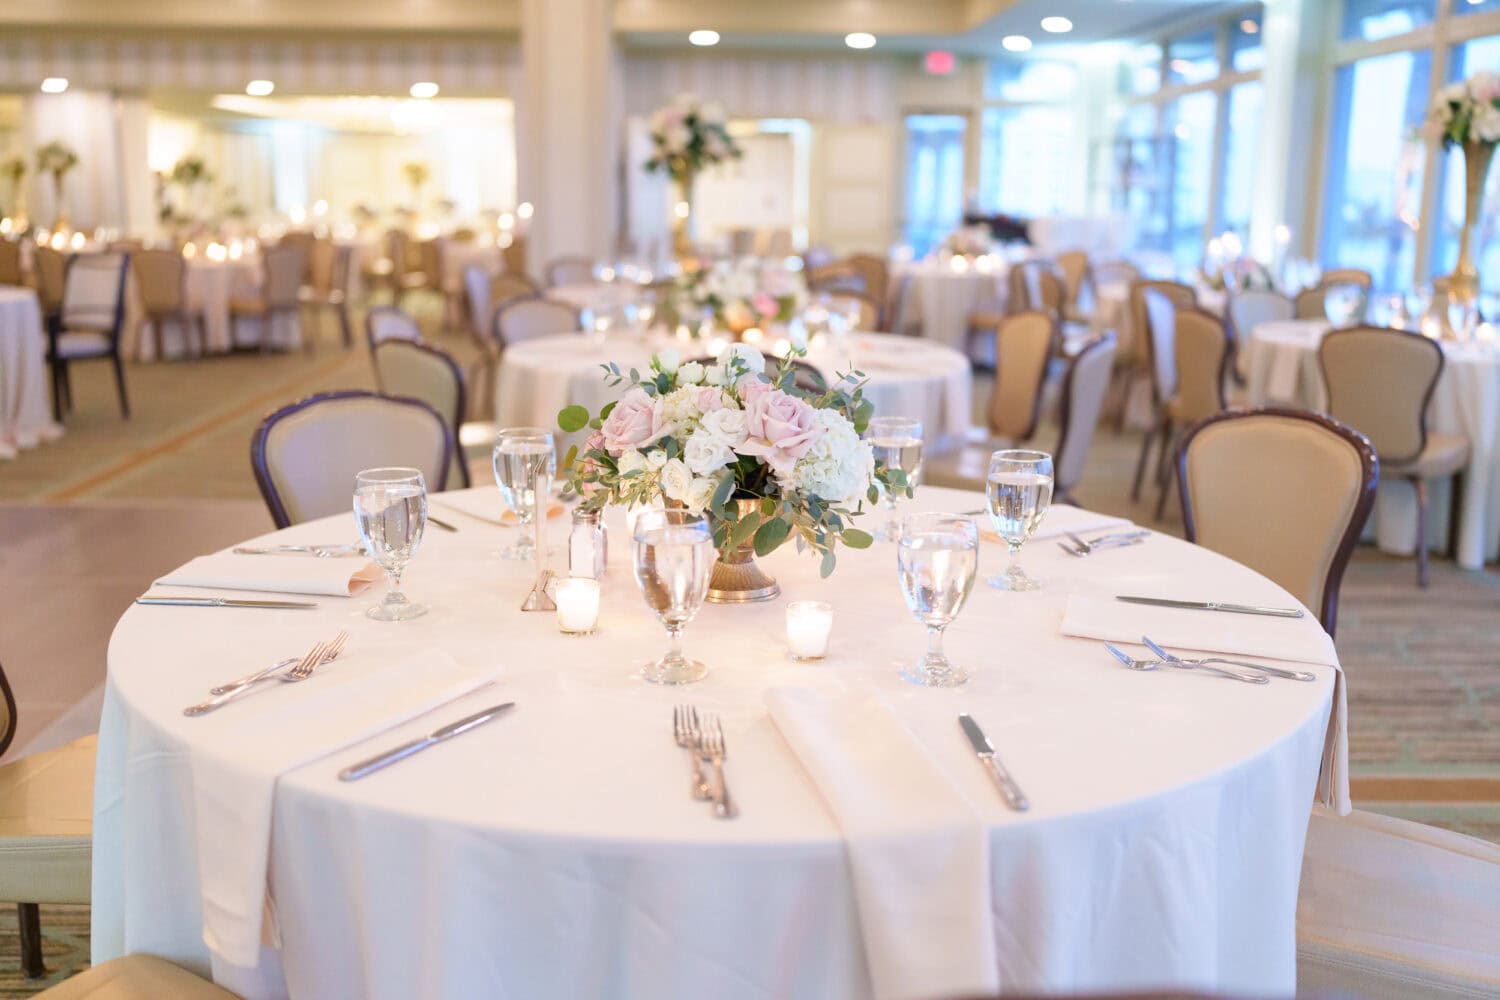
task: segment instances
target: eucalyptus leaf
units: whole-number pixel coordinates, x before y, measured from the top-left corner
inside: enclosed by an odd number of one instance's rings
[[[736,547],[752,537],[762,522],[760,514],[752,510],[738,521],[730,534],[730,543]]]
[[[558,425],[564,431],[570,433],[580,431],[589,424],[590,414],[586,407],[574,404],[564,408],[558,415]]]
[[[870,547],[874,540],[871,534],[860,529],[850,528],[844,530],[840,536],[844,544],[853,549],[865,549]]]
[[[836,563],[836,556],[833,550],[829,550],[823,555],[820,567],[820,576],[825,579],[829,577],[835,569]]]
[[[755,534],[754,549],[757,555],[763,557],[768,555],[783,543],[791,532],[791,526],[787,521],[780,518],[776,518],[763,523]]]

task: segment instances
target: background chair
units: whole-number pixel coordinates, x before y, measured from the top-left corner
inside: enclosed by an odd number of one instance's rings
[[[57,331],[60,320],[66,277],[68,257],[59,251],[47,246],[38,246],[34,252],[33,264],[39,301],[45,324],[50,331]]]
[[[1304,410],[1266,409],[1218,413],[1188,430],[1178,455],[1179,483],[1187,539],[1245,564],[1280,585],[1316,613],[1328,634],[1335,633],[1339,590],[1347,563],[1372,508],[1380,467],[1374,449],[1363,435],[1329,417]]]
[[[875,331],[879,329],[881,311],[876,303],[869,295],[852,292],[827,293],[827,305],[830,310],[858,317],[854,321],[856,331]]]
[[[1136,472],[1132,498],[1137,499],[1152,440],[1159,442],[1160,456],[1158,473],[1159,493],[1155,517],[1161,520],[1173,471],[1171,460],[1176,432],[1224,410],[1224,378],[1229,358],[1228,336],[1223,323],[1218,317],[1204,311],[1192,308],[1173,310],[1170,345],[1158,340],[1153,350],[1161,373],[1158,377],[1159,392],[1167,398],[1159,408],[1155,425],[1144,440]],[[1173,360],[1170,367],[1162,363],[1168,356]],[[1167,303],[1165,297],[1155,296],[1157,302]],[[1164,324],[1153,320],[1153,330]]]
[[[302,279],[306,266],[305,249],[296,242],[290,243],[283,242],[263,253],[264,282],[256,295],[231,297],[229,307],[231,324],[237,334],[240,323],[248,317],[260,320],[260,347],[263,353],[271,349],[275,322],[278,317],[288,317],[297,321],[300,314]]]
[[[201,314],[195,314],[187,308],[186,283],[187,264],[179,253],[167,250],[141,250],[131,257],[145,321],[151,325],[157,360],[165,360],[163,329],[168,322],[176,324],[183,336],[185,353],[189,351],[196,330],[199,357],[206,355],[206,337]]]
[[[397,306],[374,306],[367,311],[366,322],[367,342],[372,350],[381,343],[391,340],[400,340],[419,344],[422,340],[420,328],[415,319]]]
[[[461,441],[460,431],[466,414],[466,393],[461,369],[452,357],[439,349],[408,340],[393,339],[372,344],[372,358],[377,388],[382,395],[417,399],[427,404],[443,417],[454,442]],[[465,457],[456,446],[448,474],[449,482],[457,484],[454,488],[468,488],[471,484]]]
[[[1116,356],[1116,369],[1120,376],[1119,404],[1116,413],[1116,431],[1123,430],[1131,396],[1135,386],[1143,376],[1149,380],[1154,380],[1153,336],[1151,332],[1147,293],[1154,292],[1164,297],[1175,307],[1188,308],[1195,306],[1197,298],[1191,286],[1171,281],[1143,280],[1132,283],[1129,288],[1123,329],[1119,331],[1119,345]],[[1161,400],[1153,395],[1153,408],[1160,407]]]
[[[996,330],[996,377],[988,411],[990,431],[1014,444],[1026,441],[1033,435],[1039,418],[1049,359],[1052,355],[1058,335],[1057,324],[1049,314],[1038,310],[1005,316]]]
[[[444,490],[454,448],[452,435],[444,418],[428,404],[415,399],[386,397],[357,389],[316,395],[268,414],[252,437],[250,452],[253,473],[277,528],[349,510],[356,474],[363,469],[397,466],[421,470],[430,493]]]
[[[1427,518],[1428,498],[1427,481],[1452,477],[1453,502],[1449,526],[1450,540],[1457,529],[1456,520],[1464,470],[1469,461],[1470,441],[1463,435],[1428,433],[1426,412],[1444,365],[1444,354],[1438,343],[1418,334],[1373,327],[1358,327],[1348,330],[1330,331],[1319,346],[1319,360],[1327,393],[1329,414],[1364,434],[1374,445],[1386,476],[1406,479],[1415,488],[1417,507],[1417,567],[1419,587],[1428,587]]]
[[[1296,319],[1327,319],[1327,296],[1334,288],[1351,288],[1359,294],[1351,321],[1358,323],[1364,322],[1368,306],[1368,293],[1370,285],[1369,273],[1350,269],[1336,269],[1326,273],[1320,283],[1297,294],[1294,298],[1294,311]],[[1338,275],[1354,275],[1353,280],[1334,277]]]
[[[341,338],[345,348],[351,347],[353,342],[352,326],[348,298],[349,277],[352,264],[353,250],[351,246],[334,244],[331,239],[320,239],[311,244],[309,265],[310,283],[299,293],[302,304],[313,308],[318,316],[328,310],[333,311],[338,321]],[[309,346],[313,339],[309,335]]]
[[[1087,323],[1089,316],[1083,306],[1085,290],[1092,291],[1092,281],[1088,253],[1082,250],[1072,250],[1057,254],[1055,260],[1062,283],[1062,320]]]
[[[1101,414],[1112,371],[1115,351],[1115,337],[1106,334],[1085,345],[1071,361],[1063,378],[1060,403],[1061,431],[1054,455],[1054,501],[1077,504],[1074,493],[1082,479],[1087,458]]]
[[[0,285],[19,286],[23,284],[19,243],[15,240],[0,238]]]
[[[578,311],[568,304],[548,299],[529,298],[513,301],[499,309],[493,318],[497,341],[504,346],[509,346],[523,341],[553,334],[580,331],[581,323]]]
[[[884,329],[889,333],[908,336],[917,336],[921,334],[921,325],[919,321],[915,322],[908,316],[913,277],[910,273],[903,273],[892,284],[890,299],[885,310],[885,318]]]
[[[806,272],[809,290],[816,293],[842,293],[867,295],[871,292],[865,273],[848,261],[839,261],[811,268]]]
[[[578,255],[564,255],[551,260],[545,265],[544,276],[548,288],[564,285],[592,284],[594,280],[594,261],[590,258]]]
[[[1295,315],[1295,306],[1292,300],[1279,293],[1267,290],[1252,289],[1235,293],[1229,296],[1227,310],[1233,357],[1233,370],[1237,382],[1242,383],[1249,377],[1245,367],[1248,354],[1248,342],[1256,325],[1267,322],[1291,320]]]
[[[72,405],[69,371],[71,363],[93,359],[109,359],[113,364],[121,414],[128,420],[130,413],[120,352],[120,341],[124,324],[125,284],[129,261],[127,254],[106,252],[75,256],[68,261],[58,323],[49,335],[48,360],[52,373],[54,416],[61,421],[64,400],[69,410]]]
[[[883,257],[866,253],[856,253],[847,258],[848,265],[864,278],[864,293],[879,306],[883,306],[889,294],[889,269],[886,261]],[[884,317],[878,313],[876,326],[866,327],[866,329],[880,329],[879,323]]]

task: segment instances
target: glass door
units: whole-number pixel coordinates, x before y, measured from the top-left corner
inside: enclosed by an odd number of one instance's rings
[[[964,202],[964,157],[967,116],[960,114],[919,113],[906,115],[905,172],[906,182],[903,239],[919,258],[940,244],[962,221]]]

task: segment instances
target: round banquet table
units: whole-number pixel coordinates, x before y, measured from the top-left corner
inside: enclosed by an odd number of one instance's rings
[[[1199,595],[1242,586],[1295,607],[1293,597],[1236,563],[1165,535],[1106,556],[1079,560],[1046,543],[1027,550],[1024,562],[1044,589],[1019,596],[978,585],[945,643],[973,677],[963,689],[922,689],[897,679],[898,666],[921,656],[925,637],[900,597],[891,546],[846,552],[831,579],[789,545],[762,561],[783,585],[783,599],[755,606],[706,606],[685,632],[686,651],[710,664],[707,679],[686,689],[649,686],[635,672],[666,643],[633,582],[622,514],[614,510],[599,630],[592,637],[561,638],[553,615],[519,612],[532,569],[494,555],[514,533],[432,500],[461,530],[428,532],[403,584],[431,613],[394,626],[363,617],[378,594],[323,599],[312,612],[130,606],[112,634],[96,776],[92,959],[145,950],[205,971],[244,997],[412,998],[858,998],[872,995],[845,843],[832,814],[765,707],[768,689],[794,685],[836,697],[878,696],[969,803],[988,848],[999,982],[1019,992],[1177,987],[1249,995],[1291,995],[1295,984],[1295,911],[1301,856],[1334,688],[1332,667],[1317,667],[1317,682],[1252,686],[1181,672],[1124,670],[1095,641],[1063,637],[1057,623],[1070,593],[1172,584]],[[193,772],[237,706],[197,719],[180,711],[212,685],[342,629],[353,633],[346,655],[324,671],[392,670],[437,650],[500,679],[430,714],[282,774],[274,785],[267,888],[280,939],[251,970],[212,960],[204,942]],[[686,701],[723,716],[739,819],[725,823],[689,797],[686,761],[669,733],[673,705]],[[339,782],[340,768],[500,701],[517,707],[499,720],[359,782]],[[813,666],[787,660],[782,636],[786,600],[830,600],[836,612],[829,658]],[[979,717],[1032,801],[1029,813],[1008,812],[954,725],[958,711]],[[282,712],[315,694],[318,676],[263,693],[260,735],[219,751],[240,760],[289,735]],[[250,545],[350,539],[353,519],[343,514],[267,535]],[[979,494],[923,487],[912,508],[962,510],[979,505]],[[916,923],[901,943],[922,950],[945,930]],[[981,543],[980,576],[1003,568],[1003,547]],[[500,504],[493,491],[473,490],[458,502]]]
[[[1464,471],[1456,536],[1457,564],[1467,569],[1478,569],[1500,554],[1500,342],[1439,342],[1446,360],[1428,408],[1428,426],[1431,431],[1467,435],[1471,448],[1469,464]],[[1323,411],[1328,402],[1316,351],[1331,324],[1317,319],[1263,322],[1254,327],[1247,343],[1246,366],[1249,398],[1256,405],[1288,405]],[[1398,479],[1381,479],[1373,519],[1374,537],[1382,551],[1410,555],[1416,548],[1416,503],[1413,485]],[[1434,482],[1429,507],[1429,537],[1437,547],[1448,537],[1451,480]]]
[[[240,340],[237,344],[230,316],[230,300],[236,296],[256,296],[261,277],[258,255],[252,255],[233,260],[214,261],[206,257],[196,256],[186,261],[185,286],[187,311],[202,317],[204,339],[209,354],[226,354],[236,346],[251,346],[259,343],[261,319],[247,316],[241,323]],[[127,328],[134,330],[136,338],[135,357],[140,361],[156,361],[156,338],[142,316],[138,289],[132,277],[127,287]],[[177,323],[167,323],[162,333],[163,353],[170,358],[186,356],[189,345]],[[192,349],[197,350],[195,339]]]
[[[62,427],[53,421],[45,359],[47,348],[37,295],[31,289],[0,285],[0,459],[16,458],[19,450],[61,437]]]
[[[896,277],[911,276],[907,315],[912,309],[920,319],[923,336],[961,352],[966,351],[970,318],[975,312],[1003,312],[1007,296],[1006,277],[1009,265],[1000,259],[986,270],[975,266],[962,258],[954,258],[950,261],[926,260],[896,264]]]
[[[831,383],[838,373],[859,369],[870,378],[863,394],[874,404],[876,415],[915,417],[923,421],[930,454],[957,448],[968,432],[972,418],[972,371],[965,357],[957,351],[916,338],[874,333],[854,333],[842,338],[815,339],[806,357]],[[653,352],[665,347],[676,348],[684,361],[710,352],[709,347],[663,335],[643,338],[627,331],[605,335],[560,334],[515,344],[502,354],[496,377],[496,419],[502,426],[517,425],[556,427],[558,411],[571,404],[585,405],[594,413],[622,392],[605,384],[600,364],[616,362],[624,372],[633,367],[645,372]],[[583,435],[562,435],[568,444],[582,442]]]
[[[597,312],[612,312],[620,310],[627,305],[640,301],[647,289],[629,282],[590,282],[553,286],[544,291],[546,297],[567,303],[576,309]]]

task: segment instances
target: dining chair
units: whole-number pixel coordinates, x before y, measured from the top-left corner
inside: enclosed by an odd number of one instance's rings
[[[443,416],[428,404],[417,399],[389,397],[363,390],[343,390],[315,395],[268,414],[251,438],[250,459],[257,484],[277,528],[349,510],[354,480],[360,470],[383,467],[413,467],[422,472],[431,493],[445,489],[454,448],[453,437]]]
[[[1013,443],[1025,442],[1034,434],[1039,419],[1049,360],[1052,356],[1059,333],[1055,319],[1044,311],[1030,311],[1005,316],[998,324],[995,335],[996,377],[988,411],[989,430]]]
[[[501,233],[500,244],[502,254],[503,271],[524,276],[527,272],[527,237],[520,235]]]
[[[19,286],[23,284],[23,278],[21,264],[20,244],[16,241],[6,238],[0,238],[0,285]]]
[[[291,247],[301,251],[302,270],[299,280],[299,288],[310,284],[313,261],[313,248],[317,241],[315,234],[306,230],[292,230],[284,233],[276,243],[277,247]]]
[[[854,292],[836,292],[825,295],[829,309],[850,314],[857,312],[856,330],[866,332],[872,332],[879,329],[881,311],[872,297],[866,294]]]
[[[33,265],[40,308],[47,328],[56,331],[61,318],[61,310],[65,286],[68,256],[48,246],[38,246],[34,252]]]
[[[504,348],[523,341],[559,333],[576,332],[582,328],[578,310],[569,304],[545,298],[526,298],[513,301],[498,309],[494,315],[494,327],[496,339]]]
[[[1159,446],[1157,520],[1162,518],[1173,471],[1171,459],[1176,436],[1180,431],[1225,409],[1224,379],[1229,359],[1229,341],[1224,322],[1217,316],[1195,308],[1174,309],[1165,297],[1150,292],[1153,305],[1164,304],[1171,318],[1153,316],[1151,325],[1156,341],[1152,351],[1156,364],[1155,387],[1164,400],[1158,408],[1154,425],[1143,440],[1132,490],[1132,500],[1139,499],[1142,480],[1153,441]]]
[[[1326,415],[1303,410],[1268,408],[1219,412],[1189,429],[1178,452],[1178,476],[1186,539],[1225,555],[1268,577],[1313,610],[1330,636],[1335,633],[1339,590],[1346,566],[1370,513],[1381,468],[1374,448],[1361,433]]]
[[[1070,361],[1062,381],[1060,402],[1061,430],[1058,443],[1054,451],[1054,501],[1077,504],[1074,492],[1082,480],[1087,458],[1102,411],[1113,367],[1116,338],[1111,334],[1105,334],[1089,342]]]
[[[314,309],[319,317],[327,310],[333,311],[339,323],[340,334],[345,348],[351,347],[353,342],[352,323],[348,299],[349,278],[352,265],[353,246],[335,244],[331,239],[322,238],[311,243],[309,267],[310,281],[300,292],[301,303]],[[309,333],[308,344],[312,344],[313,336]]]
[[[1450,540],[1456,537],[1459,506],[1470,453],[1470,439],[1460,434],[1429,433],[1427,426],[1428,408],[1444,366],[1444,352],[1437,342],[1415,333],[1369,326],[1328,332],[1318,350],[1330,415],[1364,433],[1374,445],[1386,476],[1410,481],[1416,493],[1416,547],[1418,587],[1429,585],[1427,539],[1428,481],[1453,477],[1451,513],[1448,527]]]
[[[239,996],[159,957],[141,952],[117,958],[85,970],[34,996],[34,1000],[240,1000]]]
[[[738,259],[754,256],[757,239],[757,233],[755,229],[748,227],[737,227],[727,231],[729,256]]]
[[[446,352],[418,342],[402,339],[392,339],[372,344],[372,358],[377,389],[382,395],[417,399],[426,403],[444,418],[455,445],[448,475],[449,481],[459,484],[453,488],[468,488],[471,484],[465,457],[457,446],[467,410],[464,378],[458,363]]]
[[[237,335],[242,320],[253,318],[260,321],[260,348],[263,353],[271,349],[275,322],[278,317],[289,317],[295,321],[300,317],[302,280],[306,265],[306,252],[298,242],[289,243],[283,242],[264,251],[262,255],[263,281],[255,295],[232,296],[229,303],[230,324]],[[299,322],[296,335],[301,336]]]
[[[91,852],[94,764],[97,751],[97,735],[87,736],[50,750],[33,753],[0,766],[0,898],[17,901],[21,962],[24,975],[35,980],[45,973],[40,937],[40,904],[88,904],[91,899]],[[0,758],[11,745],[17,726],[16,702],[4,671],[0,668]]]
[[[1196,305],[1196,296],[1192,287],[1183,283],[1160,280],[1141,280],[1130,283],[1121,331],[1117,331],[1119,342],[1115,363],[1118,375],[1119,399],[1115,416],[1116,432],[1123,430],[1131,395],[1143,377],[1154,385],[1153,341],[1146,293],[1153,292],[1163,296],[1175,306],[1185,308]],[[1153,409],[1159,408],[1161,400],[1154,395],[1152,401]]]
[[[156,360],[165,360],[163,330],[167,323],[174,323],[183,334],[185,351],[189,351],[193,337],[196,331],[199,357],[207,353],[206,336],[201,312],[194,312],[188,308],[186,288],[187,265],[180,253],[168,250],[143,250],[131,255],[131,267],[135,275],[144,321],[150,325],[153,334]]]
[[[806,270],[808,287],[811,292],[846,293],[865,295],[871,293],[866,274],[847,261],[836,261]]]
[[[460,325],[462,313],[461,305],[464,294],[464,283],[462,275],[449,275],[447,265],[449,240],[443,237],[436,237],[419,243],[421,267],[426,280],[426,288],[443,298],[443,329],[448,330]]]
[[[1248,357],[1248,343],[1255,327],[1261,323],[1291,320],[1295,315],[1295,305],[1292,299],[1275,291],[1258,289],[1251,289],[1233,293],[1228,297],[1227,312],[1234,361],[1233,370],[1237,382],[1244,383],[1249,374],[1245,367]]]
[[[422,334],[418,323],[409,313],[397,306],[391,305],[372,306],[367,312],[365,319],[367,342],[372,352],[377,345],[389,340],[399,340],[418,343],[422,343]]]
[[[758,247],[761,256],[773,259],[783,259],[790,256],[793,250],[793,243],[791,230],[779,227],[761,231],[764,236],[764,244]]]
[[[387,231],[387,252],[391,267],[389,281],[393,304],[399,304],[403,296],[426,287],[428,278],[422,269],[421,251],[405,230],[397,227]]]
[[[594,280],[594,259],[579,255],[565,255],[549,260],[544,269],[544,276],[547,287],[566,285],[591,284]]]
[[[1333,280],[1326,275],[1317,285],[1299,292],[1294,298],[1294,311],[1296,319],[1310,319],[1319,320],[1327,318],[1326,302],[1328,293],[1334,288],[1343,287],[1354,287],[1358,292],[1358,298],[1353,317],[1354,322],[1360,323],[1364,321],[1368,306],[1368,285],[1355,281]]]
[[[1373,277],[1370,271],[1357,268],[1332,268],[1322,272],[1320,283],[1327,285],[1344,284],[1352,284],[1358,286],[1363,292],[1367,293],[1373,288]]]
[[[883,306],[889,294],[889,266],[883,257],[867,253],[857,253],[847,257],[847,264],[864,278],[865,284],[864,293],[877,303]],[[884,317],[878,316],[877,321]]]
[[[1096,288],[1103,284],[1130,284],[1141,280],[1142,276],[1140,269],[1134,263],[1121,259],[1112,259],[1092,263],[1092,277]]]
[[[884,331],[905,336],[919,336],[921,332],[921,324],[909,315],[911,295],[914,279],[911,273],[902,273],[892,281],[890,300],[885,310]]]
[[[1062,317],[1065,321],[1088,322],[1089,315],[1082,307],[1083,291],[1093,289],[1089,257],[1085,250],[1071,250],[1057,254],[1054,259],[1062,281]]]
[[[54,418],[61,421],[65,403],[68,410],[72,409],[70,364],[85,360],[108,359],[112,362],[122,417],[129,419],[130,413],[120,349],[125,317],[125,285],[129,262],[128,254],[103,252],[75,255],[67,261],[58,324],[49,332],[48,361],[52,376]]]

